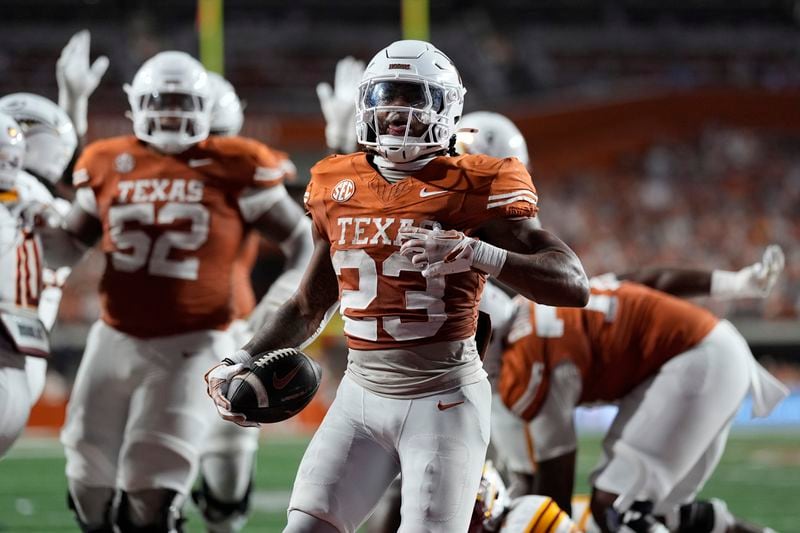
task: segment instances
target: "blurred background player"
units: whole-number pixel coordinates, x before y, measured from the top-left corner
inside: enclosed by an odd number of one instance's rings
[[[208,530],[213,533],[225,533],[239,531],[244,527],[249,509],[256,452],[258,447],[259,429],[254,427],[241,427],[214,415],[200,460],[200,487],[191,493],[200,510]],[[234,336],[237,347],[243,345],[263,321],[294,293],[313,249],[309,222],[304,218],[299,220],[293,233],[280,244],[280,249],[286,258],[284,271],[273,283],[256,309],[256,301],[250,275],[257,257],[260,237],[256,231],[250,231],[243,241],[233,269],[233,290],[235,318],[229,329]],[[244,121],[243,106],[232,85],[217,73],[208,72],[213,98],[210,123],[210,136],[237,136],[241,130]],[[287,180],[294,179],[295,167],[286,154],[273,150]]]
[[[732,325],[697,306],[639,284],[606,276],[592,279],[592,297],[585,308],[576,310],[546,306],[518,299],[502,363],[499,389],[506,405],[520,417],[532,421],[533,445],[536,462],[534,493],[551,496],[563,508],[569,511],[574,479],[576,440],[572,411],[579,403],[618,402],[619,411],[603,442],[604,456],[592,476],[591,512],[602,531],[667,532],[659,521],[660,517],[671,531],[761,531],[736,520],[721,501],[694,501],[722,455],[733,415],[749,391],[754,397],[753,416],[766,416],[789,392],[755,361],[745,341]],[[689,296],[709,292],[715,273],[667,268],[664,275],[650,278],[663,281],[655,285]],[[751,286],[768,285],[761,290],[768,292],[783,264],[773,249],[766,254],[764,264],[741,271],[759,273],[737,288],[747,295]]]
[[[30,410],[41,394],[44,384],[45,359],[50,353],[48,329],[39,318],[38,309],[42,286],[42,253],[40,241],[34,230],[33,218],[40,207],[52,204],[52,195],[34,178],[22,171],[26,148],[22,127],[10,116],[0,112],[0,276],[0,389],[0,458],[4,455],[21,433],[29,416]]]
[[[246,346],[207,374],[209,392],[223,416],[246,423],[242,414],[232,413],[225,395],[227,382],[250,362],[252,355],[274,348],[300,345],[317,327],[323,315],[340,297],[350,349],[348,368],[334,402],[307,449],[295,480],[286,531],[353,531],[364,521],[394,477],[402,470],[403,495],[401,531],[463,531],[469,523],[489,435],[490,393],[474,342],[477,299],[488,272],[534,298],[581,306],[585,301],[585,278],[578,260],[558,239],[527,224],[536,212],[536,198],[530,178],[519,162],[478,156],[449,157],[465,91],[453,63],[429,42],[397,41],[374,56],[361,80],[357,110],[358,143],[370,152],[327,158],[315,166],[305,199],[317,232],[315,254],[298,292]],[[452,230],[420,228],[435,221]],[[485,237],[479,242],[459,231]]]
[[[281,158],[259,143],[241,138],[208,137],[213,99],[205,68],[183,52],[161,52],[143,64],[127,89],[135,135],[99,141],[88,146],[75,166],[76,199],[62,228],[50,228],[47,241],[62,245],[52,253],[53,261],[71,264],[99,239],[108,262],[100,286],[104,316],[93,326],[70,400],[62,441],[66,449],[70,504],[83,531],[128,530],[181,531],[180,508],[196,470],[200,448],[213,412],[195,385],[212,360],[236,345],[228,328],[232,318],[232,266],[247,229],[252,226],[277,242],[284,242],[302,222],[302,211],[289,198],[283,184]]]

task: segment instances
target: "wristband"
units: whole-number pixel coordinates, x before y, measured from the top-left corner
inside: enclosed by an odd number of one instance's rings
[[[252,358],[251,354],[245,350],[241,349],[236,352],[230,356],[222,360],[221,362],[229,365],[238,364],[242,364],[246,366]]]
[[[500,273],[507,257],[508,251],[485,242],[476,240],[473,246],[474,255],[472,265],[473,267],[486,273],[492,276],[497,277]]]
[[[739,272],[726,271],[722,270],[713,270],[711,274],[710,291],[710,296],[721,297],[732,297],[738,295],[741,291],[741,282]]]

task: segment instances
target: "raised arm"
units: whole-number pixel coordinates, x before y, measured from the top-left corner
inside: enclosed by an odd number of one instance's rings
[[[731,299],[735,298],[764,297],[769,295],[784,267],[785,261],[783,252],[779,245],[773,244],[766,248],[760,261],[736,271],[688,269],[665,267],[649,267],[617,275],[619,279],[634,281],[680,297],[711,296]]]

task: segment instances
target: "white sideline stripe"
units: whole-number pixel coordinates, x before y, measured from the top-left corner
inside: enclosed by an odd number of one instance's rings
[[[487,209],[489,209],[505,205],[519,201],[526,201],[534,205],[538,204],[536,198],[529,195],[519,195],[507,199],[494,202],[489,202],[487,205]]]
[[[501,194],[493,195],[488,196],[487,200],[498,200],[518,195],[523,194],[527,194],[531,195],[535,198],[538,199],[537,195],[531,191],[526,189],[517,190],[510,192]]]
[[[251,504],[253,509],[264,512],[285,512],[289,504],[291,493],[290,491],[273,490],[269,491],[261,491],[257,490],[252,494]]]

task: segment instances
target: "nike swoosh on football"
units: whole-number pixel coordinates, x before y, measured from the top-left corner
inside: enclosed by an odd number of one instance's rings
[[[275,389],[280,390],[284,388],[294,377],[300,370],[304,363],[301,362],[293,369],[287,373],[284,377],[280,378],[277,377],[277,374],[273,374],[273,385]]]
[[[440,411],[444,411],[462,404],[466,402],[464,400],[456,402],[450,403],[444,403],[440,400],[437,405],[437,407]]]
[[[210,164],[213,163],[213,159],[207,158],[203,159],[189,159],[188,162],[188,166],[194,168],[202,166],[205,166]]]
[[[424,198],[441,194],[445,194],[449,192],[451,192],[446,190],[442,191],[428,191],[424,188],[420,190],[419,195],[422,198]]]

